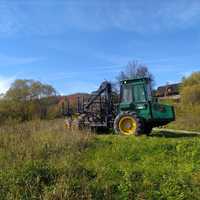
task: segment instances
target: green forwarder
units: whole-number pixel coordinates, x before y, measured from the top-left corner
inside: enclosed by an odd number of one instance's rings
[[[83,129],[85,128],[94,130],[101,129],[114,128],[115,132],[120,134],[129,135],[133,135],[150,134],[153,127],[163,126],[170,122],[175,120],[175,115],[173,106],[160,104],[157,99],[152,95],[151,82],[150,78],[147,77],[137,78],[132,79],[124,80],[120,82],[120,100],[117,106],[114,100],[114,95],[116,98],[116,93],[113,92],[111,83],[106,81],[103,82],[97,91],[93,93],[86,103],[83,99],[81,104],[80,99],[78,97],[77,106],[77,113],[78,117],[73,120],[69,110],[69,102],[66,103],[67,107],[67,111],[66,113],[68,117],[66,121],[66,127],[73,129]],[[63,104],[63,110],[65,107]]]

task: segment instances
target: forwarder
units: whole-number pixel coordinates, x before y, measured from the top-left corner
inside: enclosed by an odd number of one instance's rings
[[[173,106],[167,105],[163,105],[158,103],[157,99],[152,96],[151,83],[150,78],[145,77],[141,78],[136,78],[132,79],[124,80],[120,82],[120,100],[116,105],[117,94],[112,91],[112,87],[111,83],[106,81],[102,83],[100,87],[96,92],[92,93],[91,97],[85,102],[84,97],[81,104],[80,98],[78,98],[77,105],[77,113],[78,117],[72,120],[72,116],[69,117],[69,102],[67,105],[67,112],[68,118],[66,121],[66,126],[74,130],[79,129],[103,130],[108,129],[114,129],[116,133],[127,135],[133,135],[138,136],[144,134],[149,135],[151,132],[153,127],[157,127],[165,125],[175,120],[175,115]]]

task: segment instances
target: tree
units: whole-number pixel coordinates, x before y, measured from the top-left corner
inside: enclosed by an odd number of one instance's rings
[[[37,81],[24,79],[24,80],[19,79],[15,81],[14,82],[1,101],[0,110],[7,115],[8,115],[12,118],[17,118],[22,121],[29,120],[36,118],[45,118],[47,115],[48,107],[50,106],[49,103],[49,98],[56,96],[56,91],[51,85],[40,83],[42,82]]]
[[[154,78],[152,74],[149,70],[147,66],[144,64],[142,64],[136,61],[131,61],[133,62],[129,62],[125,68],[125,70],[120,72],[118,76],[116,78],[118,82],[125,79],[130,79],[140,77],[149,77],[151,79],[152,83],[152,88],[154,84]]]
[[[181,91],[181,95],[182,103],[185,105],[200,105],[200,70],[199,72],[195,72],[193,73],[187,78],[184,77],[182,82]]]
[[[190,87],[189,86],[199,85],[200,83],[200,71],[196,71],[198,72],[193,72],[190,76],[186,78],[187,77],[183,77],[182,83],[182,87],[188,87],[186,86]]]
[[[55,96],[56,94],[56,90],[51,86],[47,84],[42,84],[41,82],[32,80],[28,80],[24,79],[24,80],[19,79],[12,83],[12,84],[10,88],[5,95],[5,98],[15,100],[26,101],[28,100],[39,99],[51,96]]]

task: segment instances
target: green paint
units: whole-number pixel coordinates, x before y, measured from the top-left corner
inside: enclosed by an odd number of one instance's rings
[[[136,112],[138,116],[146,122],[151,123],[153,127],[164,125],[172,121],[174,121],[175,117],[173,106],[165,105],[158,103],[155,98],[152,97],[152,95],[150,83],[150,79],[148,78],[134,78],[136,79],[124,80],[121,83],[121,102],[119,107],[119,111],[121,112],[128,111],[132,111]]]

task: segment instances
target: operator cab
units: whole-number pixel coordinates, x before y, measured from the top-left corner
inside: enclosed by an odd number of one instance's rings
[[[121,81],[121,89],[120,93],[121,95],[121,99],[119,107],[119,112],[131,112],[129,111],[136,113],[139,118],[145,120],[146,122],[154,124],[154,126],[163,125],[169,123],[170,121],[174,121],[175,117],[173,106],[160,104],[154,98],[152,94],[151,83],[151,79],[147,77],[141,77],[143,78],[138,78],[126,80]]]
[[[150,81],[150,78],[145,77],[143,78],[138,78],[125,80],[121,81],[121,92],[120,90],[121,98],[121,102],[124,103],[128,104],[133,103],[131,104],[144,103],[152,100],[151,79]]]

